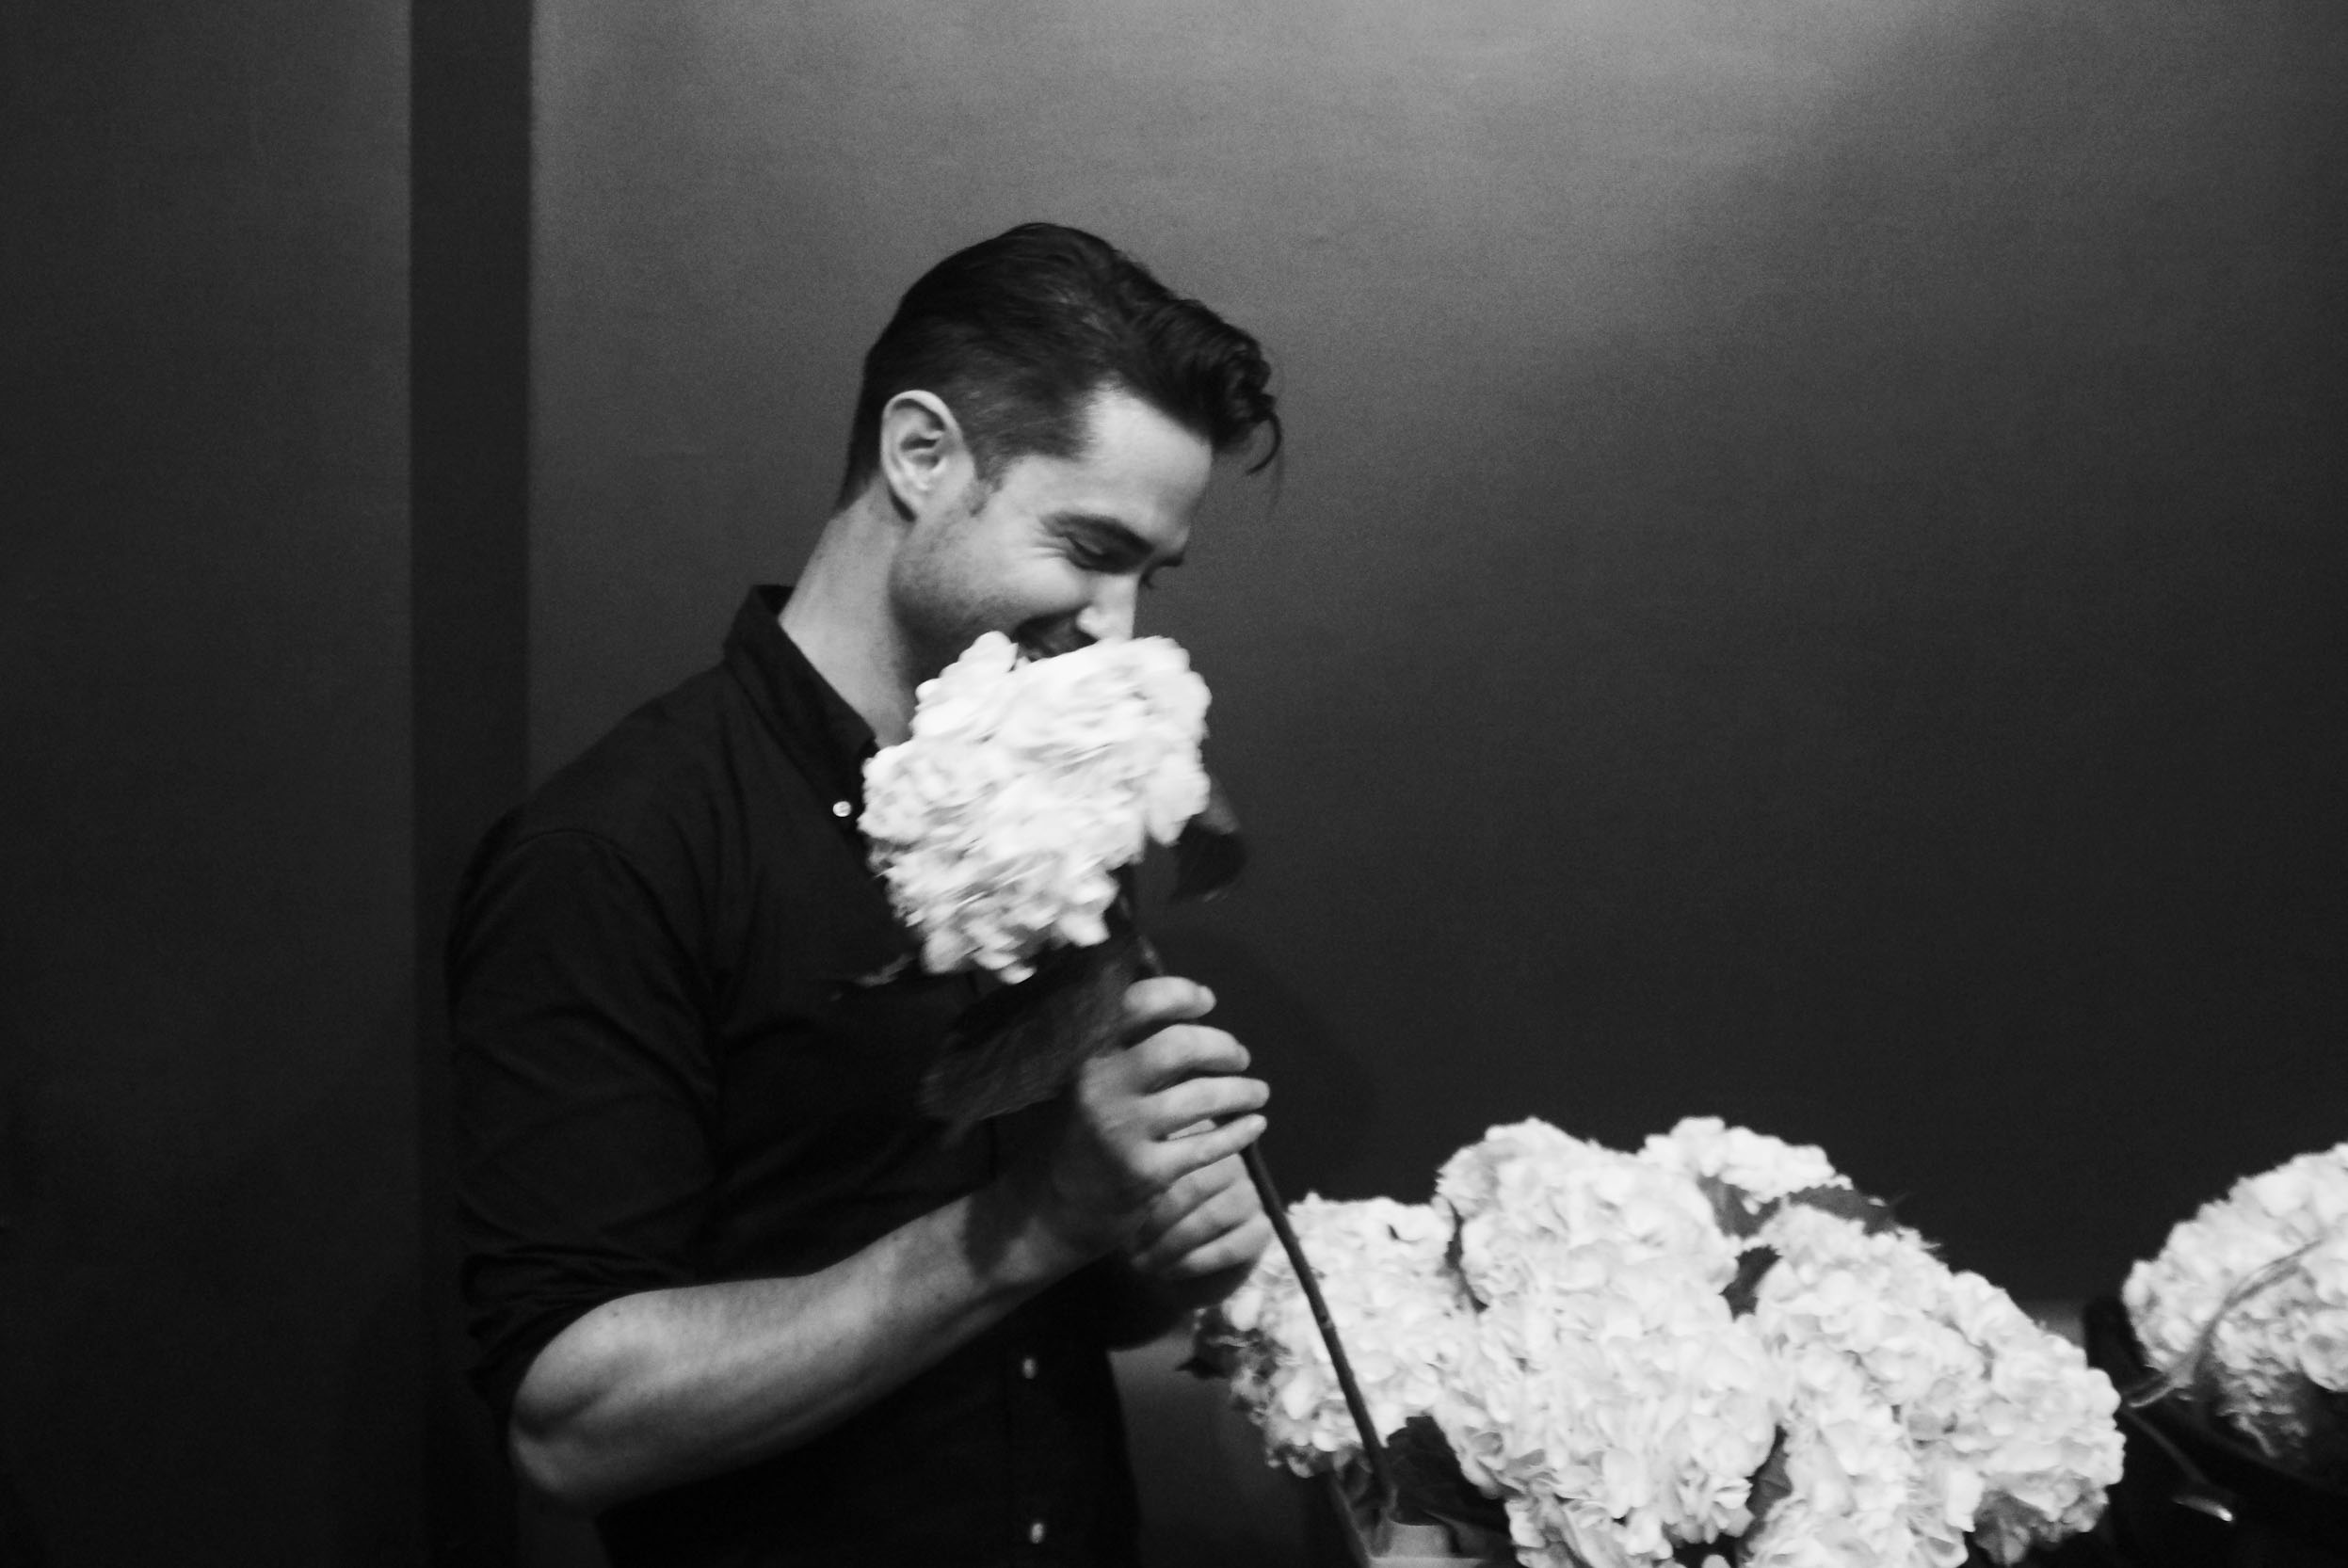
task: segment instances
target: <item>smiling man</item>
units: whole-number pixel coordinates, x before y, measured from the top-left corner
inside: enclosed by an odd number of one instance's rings
[[[1265,1093],[1232,1037],[1201,1022],[1213,998],[1183,979],[1146,980],[1126,994],[1123,1049],[1092,1060],[1058,1099],[952,1139],[915,1109],[919,1082],[977,984],[917,971],[858,834],[862,758],[906,735],[916,687],[987,630],[1010,633],[1037,657],[1133,633],[1139,591],[1180,558],[1215,460],[1280,438],[1258,344],[1087,233],[1030,224],[950,257],[915,284],[867,357],[840,501],[796,589],[756,589],[736,618],[719,664],[638,712],[491,831],[468,877],[450,950],[467,1302],[482,1353],[475,1377],[528,1483],[596,1516],[614,1564],[1131,1563],[1136,1524],[1107,1348],[1146,1337],[1238,1283],[1269,1238],[1237,1154],[1262,1130]]]

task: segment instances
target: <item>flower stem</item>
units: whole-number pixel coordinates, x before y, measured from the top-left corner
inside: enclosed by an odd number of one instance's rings
[[[1363,1455],[1374,1479],[1385,1517],[1395,1517],[1399,1495],[1392,1468],[1314,1272],[1289,1219],[1259,1143],[1249,1144],[1243,1154],[1244,1163],[1277,1237],[1300,1283],[1323,1342],[1327,1350],[1344,1400],[1361,1440]],[[1143,976],[1154,978],[1168,973],[1152,944],[1136,930],[1136,964]],[[1131,915],[1131,904],[1120,897],[1120,905]]]
[[[1395,1517],[1399,1493],[1389,1460],[1316,1278],[1286,1213],[1259,1143],[1246,1148],[1243,1158],[1262,1206],[1300,1283],[1321,1336],[1329,1354],[1345,1401],[1360,1437],[1363,1454],[1372,1473],[1386,1518]]]

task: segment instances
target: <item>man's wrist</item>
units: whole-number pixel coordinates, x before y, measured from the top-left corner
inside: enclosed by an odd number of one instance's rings
[[[1027,1184],[1006,1175],[973,1192],[966,1202],[966,1249],[976,1272],[1000,1288],[1022,1293],[1044,1288],[1097,1259],[1105,1249],[1088,1249],[1049,1220],[1044,1206],[1037,1201]]]

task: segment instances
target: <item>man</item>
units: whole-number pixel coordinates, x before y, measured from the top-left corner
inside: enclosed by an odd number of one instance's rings
[[[1092,1058],[1057,1099],[954,1139],[914,1109],[920,1079],[978,983],[921,973],[857,834],[861,759],[906,735],[917,685],[990,629],[1044,656],[1132,633],[1138,592],[1180,558],[1214,460],[1279,429],[1257,343],[1087,233],[1030,224],[950,257],[913,286],[866,360],[841,498],[796,589],[754,591],[716,666],[638,712],[491,832],[468,877],[450,950],[468,1304],[482,1352],[476,1377],[527,1482],[597,1516],[614,1564],[1131,1562],[1134,1513],[1106,1346],[1145,1338],[1237,1285],[1269,1237],[1237,1155],[1261,1131],[1266,1093],[1231,1036],[1199,1023],[1213,999],[1183,979],[1145,980],[1126,993],[1122,1048]]]

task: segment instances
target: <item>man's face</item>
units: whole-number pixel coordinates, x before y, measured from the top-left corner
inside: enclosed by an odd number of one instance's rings
[[[1086,444],[1072,459],[1026,455],[1008,461],[990,491],[973,478],[931,513],[916,517],[891,567],[890,601],[920,677],[935,674],[986,631],[1004,632],[1037,657],[1133,634],[1137,597],[1157,570],[1179,563],[1214,463],[1208,444],[1131,394],[1104,390],[1087,407]]]

